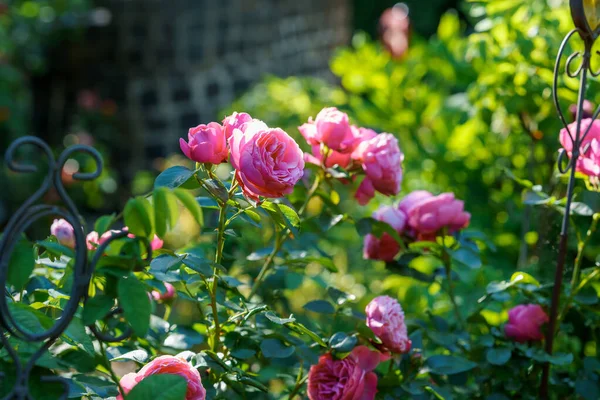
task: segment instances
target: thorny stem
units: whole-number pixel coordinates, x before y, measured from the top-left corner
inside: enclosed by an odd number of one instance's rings
[[[442,237],[443,245],[443,251],[441,259],[442,263],[443,262],[446,274],[447,285],[447,289],[450,300],[453,306],[453,309],[458,323],[463,330],[465,326],[464,321],[460,312],[458,303],[456,301],[453,285],[452,278],[452,265],[450,255],[446,246],[445,239],[446,233],[444,232]]]
[[[580,238],[578,245],[578,252],[576,257],[575,262],[571,284],[573,290],[578,281],[580,277],[580,273],[581,265],[583,258],[583,254],[592,236],[596,230],[598,222],[598,218],[594,215],[593,220],[588,231],[587,231],[585,239],[582,241]]]
[[[293,400],[293,399],[299,392],[301,388],[308,378],[308,374],[304,377],[302,377],[303,371],[303,365],[301,361],[300,367],[294,388],[293,388],[288,397],[289,400]]]
[[[254,297],[265,278],[272,268],[274,259],[284,243],[291,235],[291,231],[286,228],[281,236],[276,233],[274,248],[265,261],[255,281],[248,298],[249,301]],[[305,200],[298,212],[299,217],[303,215],[309,202],[316,192],[321,182],[321,178],[318,174],[315,180],[308,192]]]
[[[218,280],[218,268],[214,266],[212,286],[209,291],[211,300],[211,307],[214,321],[213,342],[213,351],[218,352],[220,348],[220,339],[221,329],[218,316],[216,294],[217,296]],[[227,208],[227,203],[225,203],[220,205],[218,228],[217,229],[217,245],[215,257],[215,263],[220,265],[223,256],[224,238],[225,225]]]

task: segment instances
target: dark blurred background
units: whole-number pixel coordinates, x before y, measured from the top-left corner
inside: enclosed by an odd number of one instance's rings
[[[130,183],[140,170],[149,170],[147,180],[151,181],[154,172],[164,169],[164,157],[178,151],[178,137],[185,136],[189,127],[224,117],[218,112],[264,76],[315,76],[334,81],[328,63],[336,48],[349,43],[355,31],[365,31],[373,36],[377,36],[379,16],[396,2],[387,0],[9,0],[0,4],[0,144],[3,151],[14,138],[28,134],[40,136],[56,150],[75,143],[92,144],[103,153],[107,165],[102,179],[85,185],[76,200],[92,210],[107,211],[114,210],[131,190]],[[433,34],[443,12],[457,5],[457,0],[407,0],[413,32],[424,37]],[[8,175],[2,170],[2,184],[12,188],[1,195],[0,222],[29,194],[39,178]],[[64,183],[69,186],[69,173],[95,168],[86,158],[72,160],[65,170]],[[25,156],[35,160],[35,153]]]

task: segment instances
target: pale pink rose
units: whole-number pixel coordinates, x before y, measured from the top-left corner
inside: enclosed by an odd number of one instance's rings
[[[196,162],[202,163],[219,164],[227,159],[229,152],[227,145],[227,140],[225,132],[222,126],[216,122],[212,122],[207,125],[202,124],[190,129],[188,133],[188,143],[181,137],[180,144],[182,152],[190,159]]]
[[[235,129],[229,141],[231,149],[231,162],[236,171],[236,178],[245,196],[255,201],[259,201],[259,196],[270,198],[278,198],[292,192],[295,184],[302,178],[304,171],[304,160],[303,153],[296,142],[285,132],[279,128],[268,128],[264,123],[251,121],[246,123],[245,130]]]
[[[160,301],[165,301],[173,299],[175,297],[176,293],[175,287],[171,284],[167,282],[164,282],[164,287],[165,285],[166,292],[162,293],[158,291],[155,290],[151,292],[152,298],[157,301],[162,300]]]
[[[164,244],[164,241],[160,239],[157,235],[154,235],[154,237],[152,241],[151,242],[151,246],[152,250],[157,250],[162,248]]]
[[[358,127],[351,124],[351,133],[354,140],[355,147],[362,142],[370,140],[374,138],[379,134],[373,130],[368,128]]]
[[[381,41],[393,58],[398,59],[403,57],[408,49],[410,38],[410,21],[408,17],[408,8],[405,6],[396,5],[396,6],[386,9],[382,14],[380,18],[380,25]]]
[[[137,373],[131,373],[126,375],[121,378],[120,383],[126,394],[130,392],[134,386],[147,377],[152,375],[161,374],[171,374],[183,376],[187,381],[187,391],[185,400],[205,400],[206,396],[206,392],[202,384],[201,377],[197,370],[184,360],[173,356],[165,355],[157,358],[146,365]],[[123,400],[122,394],[118,394],[117,400]],[[160,399],[160,393],[156,393],[156,398]],[[168,391],[168,387],[162,390]]]
[[[593,121],[589,118],[581,121],[581,134],[582,136],[591,124],[591,127],[589,132],[582,142],[580,148],[580,154],[576,164],[576,171],[591,177],[600,177],[600,121],[596,120]],[[566,129],[562,129],[559,136],[560,142],[571,158],[572,156],[573,144]],[[574,138],[575,137],[577,127],[575,122],[568,126]]]
[[[385,232],[379,239],[375,235],[369,234],[365,237],[364,242],[363,255],[365,259],[373,259],[387,261],[392,261],[398,253],[400,249],[399,245],[395,239]],[[373,213],[372,217],[377,220],[388,224],[400,234],[404,230],[406,222],[406,215],[396,207],[390,206],[383,206]]]
[[[388,296],[380,296],[373,299],[366,307],[366,324],[381,341],[386,348],[395,353],[406,353],[410,351],[412,343],[408,337],[406,324],[405,324],[403,311],[398,301]]]
[[[399,204],[398,208],[402,211],[407,215],[411,213],[414,208],[419,206],[424,200],[434,197],[430,192],[422,190],[418,190],[410,193],[402,199]]]
[[[358,346],[343,360],[335,359],[329,353],[320,357],[318,364],[312,366],[309,371],[307,387],[307,393],[310,400],[373,400],[377,391],[377,376],[373,371],[379,363],[389,358],[376,351],[372,351],[365,346]]]
[[[504,327],[506,336],[518,342],[535,341],[543,340],[544,335],[541,331],[541,326],[549,321],[549,318],[540,305],[528,304],[526,305],[519,305],[508,311],[509,322]]]
[[[254,119],[250,115],[246,113],[241,113],[235,112],[227,117],[222,121],[224,131],[227,139],[229,139],[233,133],[234,129],[241,129],[244,124]]]
[[[71,248],[75,248],[75,239],[74,228],[70,223],[63,219],[55,219],[52,224],[50,230],[51,234],[57,238],[58,242],[64,246]]]
[[[386,133],[382,133],[369,140],[363,142],[359,144],[352,154],[352,158],[356,161],[362,164],[363,170],[373,186],[377,191],[385,195],[396,195],[400,190],[402,178],[402,162],[404,157],[399,148],[397,139],[393,135]]]
[[[314,121],[311,120],[298,128],[301,133],[310,145],[318,145],[323,144],[332,150],[347,153],[353,151],[355,139],[352,134],[347,114],[343,113],[334,107],[329,107],[321,110]]]
[[[420,240],[434,240],[436,236],[443,228],[447,228],[448,233],[453,233],[467,227],[470,221],[470,213],[464,211],[464,202],[456,199],[453,193],[444,193],[437,196],[427,196],[426,193],[420,192],[419,195],[412,197],[409,201],[401,202],[401,208],[407,209],[408,224],[411,229],[414,236]]]
[[[331,150],[326,159],[325,163],[325,167],[330,168],[336,165],[340,166],[342,168],[346,168],[350,165],[351,161],[351,154],[346,154]],[[312,154],[304,153],[305,161],[306,162],[318,165],[322,165],[323,158],[319,144],[311,146],[312,150]]]
[[[94,250],[100,245],[106,242],[112,235],[121,232],[116,230],[110,230],[100,235],[95,231],[90,232],[87,236],[86,239],[87,248],[90,250]]]

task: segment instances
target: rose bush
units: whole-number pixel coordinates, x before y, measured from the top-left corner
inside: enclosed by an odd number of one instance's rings
[[[409,50],[398,65],[371,42],[337,56],[349,65],[372,65],[378,74],[340,70],[340,61],[334,61],[334,70],[347,77],[342,84],[358,86],[339,96],[317,90],[319,110],[304,110],[290,127],[256,119],[271,114],[242,108],[219,123],[209,121],[180,144],[187,160],[160,173],[149,193],[129,199],[122,212],[97,218],[80,244],[79,231],[62,224],[44,226],[47,237],[18,237],[10,257],[5,296],[13,321],[32,331],[51,326],[82,276],[93,270],[68,330],[34,362],[32,384],[54,399],[59,386],[37,377],[66,378],[72,397],[139,399],[164,396],[175,399],[302,399],[536,399],[543,365],[551,364],[551,393],[556,398],[598,399],[598,277],[594,234],[599,217],[592,181],[582,172],[573,209],[574,232],[556,332],[548,331],[555,253],[549,263],[527,246],[539,240],[552,251],[558,238],[553,223],[534,235],[526,225],[508,223],[521,215],[522,202],[532,209],[531,223],[557,221],[565,207],[563,178],[549,175],[541,142],[549,138],[553,165],[560,146],[573,153],[546,111],[542,90],[528,96],[536,101],[514,114],[505,108],[521,104],[518,90],[507,100],[505,80],[523,82],[512,75],[526,53],[540,58],[550,52],[550,29],[538,33],[548,40],[537,40],[501,12],[514,5],[527,14],[530,4],[489,2],[472,15],[490,14],[467,43],[458,36],[458,19],[448,15],[430,44],[433,64],[423,64],[423,44]],[[16,369],[9,348],[28,360],[34,349],[15,332],[2,332],[0,397],[16,389]],[[503,143],[495,131],[505,123],[511,128],[530,131],[525,147],[535,160],[533,182],[522,174],[522,142],[511,133]],[[508,53],[510,62],[489,72],[471,58],[484,41],[489,53],[477,55],[487,61]],[[491,24],[495,41],[512,32],[532,47],[501,47],[480,30]],[[78,254],[71,246],[72,231],[75,250],[85,247],[94,267],[83,271],[74,268]],[[523,229],[526,252],[522,264],[510,240]],[[522,83],[546,88],[543,72]],[[547,354],[543,347],[550,336],[555,338],[555,353]],[[574,166],[594,157],[591,143]],[[483,95],[471,83],[480,79],[491,90]],[[561,12],[551,13],[549,26],[560,26]],[[537,60],[530,71],[546,71],[546,62]],[[289,103],[272,102],[269,107],[293,107]],[[344,108],[333,100],[348,97]],[[501,171],[515,166],[516,175]]]

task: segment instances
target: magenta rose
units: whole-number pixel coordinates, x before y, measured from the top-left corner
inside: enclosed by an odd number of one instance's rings
[[[268,128],[264,123],[252,121],[246,124],[245,130],[235,129],[230,139],[231,155],[231,162],[236,171],[236,178],[245,196],[255,201],[259,201],[259,196],[270,198],[278,198],[292,192],[294,186],[302,177],[304,173],[304,156],[297,143],[285,132],[279,128]]]
[[[75,246],[75,239],[74,228],[70,223],[63,219],[55,219],[52,224],[50,228],[51,234],[57,238],[58,242],[64,246],[72,248],[76,247]]]
[[[382,133],[369,140],[361,142],[356,148],[352,154],[352,158],[356,161],[361,164],[366,175],[374,189],[383,194],[388,196],[397,194],[400,190],[402,178],[402,162],[404,157],[399,148],[397,139],[392,135],[388,133]]]
[[[375,195],[375,189],[372,183],[368,177],[365,177],[359,186],[354,196],[358,203],[363,206],[369,203],[369,202]]]
[[[412,343],[408,337],[406,324],[405,324],[403,311],[398,301],[388,296],[380,296],[373,299],[366,307],[366,324],[381,341],[386,348],[395,353],[406,353],[410,351]]]
[[[161,374],[166,374],[179,375],[183,377],[187,380],[187,391],[185,400],[205,400],[206,396],[206,391],[202,384],[200,375],[197,370],[184,360],[173,356],[165,355],[157,358],[146,365],[137,373],[130,373],[123,376],[120,381],[121,386],[127,395],[133,388],[136,385],[145,378],[152,375]],[[123,400],[122,394],[118,394],[117,400]],[[161,398],[160,393],[156,393],[156,399]],[[168,387],[163,389],[167,391]]]
[[[541,331],[541,326],[549,321],[549,318],[540,305],[528,304],[526,305],[519,305],[509,310],[508,315],[509,319],[507,324],[504,326],[506,336],[518,342],[535,341],[543,340],[544,335]]]
[[[387,233],[383,233],[379,239],[375,235],[369,234],[365,237],[364,242],[363,255],[365,259],[373,259],[387,261],[392,261],[398,253],[400,249],[399,245],[396,240]],[[400,234],[404,230],[406,222],[406,217],[404,213],[397,208],[392,206],[383,206],[373,213],[372,217],[377,220],[388,224]]]
[[[408,220],[408,224],[412,234],[419,240],[434,240],[436,235],[444,228],[448,228],[448,233],[453,233],[467,227],[470,221],[470,214],[464,211],[464,202],[456,199],[453,193],[444,193],[437,196],[432,196],[423,191],[419,191],[416,195],[410,195],[400,203],[399,209],[405,210]]]
[[[314,121],[311,120],[298,128],[301,133],[310,145],[318,145],[323,144],[332,150],[347,153],[353,151],[355,139],[352,134],[347,114],[343,113],[334,107],[329,107],[321,110]]]
[[[225,134],[227,139],[229,139],[233,133],[234,129],[241,129],[244,124],[253,120],[253,119],[250,115],[246,113],[242,113],[234,112],[233,114],[225,118],[222,123]]]
[[[187,157],[193,161],[201,163],[219,164],[227,159],[229,152],[227,145],[227,140],[225,132],[222,126],[216,122],[212,122],[207,125],[202,124],[190,129],[188,133],[188,143],[181,137],[180,142],[181,150]]]
[[[326,354],[320,357],[318,364],[311,366],[308,377],[307,393],[310,400],[373,400],[377,391],[377,376],[373,371],[380,362],[384,361],[388,358],[376,351],[371,350],[365,346],[358,346],[345,358],[341,360],[333,358],[332,354]]]
[[[600,121],[588,119],[581,120],[581,136],[592,124],[589,132],[582,142],[580,148],[580,154],[576,164],[576,171],[584,174],[588,176],[597,178],[600,177]],[[562,129],[559,136],[560,142],[571,158],[573,149],[573,144],[566,129]],[[577,125],[574,121],[569,127],[571,134],[575,137]]]
[[[171,284],[167,282],[163,282],[166,290],[164,293],[158,292],[160,291],[155,290],[151,292],[152,298],[157,301],[165,301],[173,299],[175,297],[176,293],[175,287]]]
[[[343,168],[347,168],[351,162],[351,158],[350,154],[346,154],[331,150],[327,157],[325,161],[325,167],[330,168],[337,165]],[[323,156],[319,145],[311,145],[312,154],[304,153],[305,161],[306,162],[317,165],[322,165],[323,160]]]

